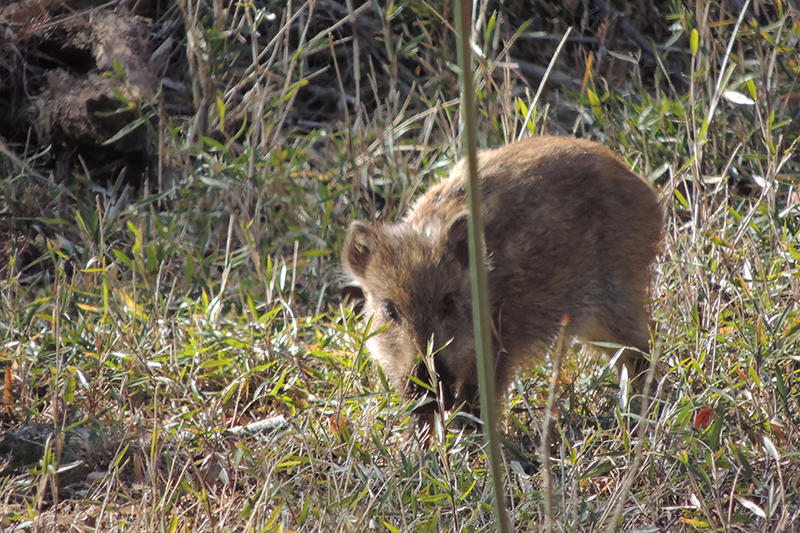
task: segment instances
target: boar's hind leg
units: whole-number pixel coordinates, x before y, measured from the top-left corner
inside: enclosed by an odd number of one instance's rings
[[[649,353],[649,342],[650,338],[648,322],[648,314],[642,302],[642,298],[622,295],[617,292],[612,297],[607,299],[603,309],[599,312],[583,331],[581,337],[585,340],[599,342],[606,342],[635,348],[640,351],[630,350],[625,350],[620,356],[616,364],[620,372],[623,366],[627,369],[630,380],[638,389],[643,383],[641,378],[647,367],[647,361],[641,351],[645,354]],[[601,348],[610,359],[616,354],[617,350],[613,348]]]
[[[639,351],[625,350],[620,356],[616,364],[617,368],[621,371],[623,366],[627,368],[629,379],[639,389],[643,384],[643,375],[647,368],[647,361],[643,354],[649,354],[649,342],[650,338],[648,325],[647,314],[643,306],[637,306],[628,309],[626,315],[612,317],[613,322],[608,325],[608,336],[609,342],[626,346],[631,346]],[[613,349],[606,349],[609,357],[613,357],[617,350]]]

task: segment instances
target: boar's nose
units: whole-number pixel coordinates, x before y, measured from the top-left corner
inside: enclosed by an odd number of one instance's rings
[[[429,385],[435,385],[436,391],[441,390],[442,396],[442,407],[446,410],[452,409],[455,403],[455,381],[449,370],[440,357],[434,356],[434,370],[436,374],[436,382],[431,378],[429,369],[423,360],[412,371],[412,375],[422,383]],[[428,400],[415,409],[415,414],[427,414],[438,411],[439,405],[436,397],[431,391],[412,382],[411,386],[410,395],[414,400],[425,396]]]
[[[428,353],[428,344],[431,343],[435,348],[436,344],[434,342],[433,333],[432,320],[427,317],[415,322],[414,327],[416,344],[418,345],[419,353],[423,355]]]

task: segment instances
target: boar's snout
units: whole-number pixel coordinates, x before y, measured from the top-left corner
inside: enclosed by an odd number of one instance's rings
[[[423,360],[412,368],[411,375],[422,383],[434,386],[435,390],[442,392],[442,407],[445,411],[454,408],[456,394],[455,389],[457,385],[456,380],[439,356],[434,356],[433,362],[437,380],[432,379],[427,364]],[[413,412],[418,415],[429,414],[439,411],[440,404],[434,392],[420,385],[412,380],[408,380],[407,395],[411,400],[427,399],[415,408]]]

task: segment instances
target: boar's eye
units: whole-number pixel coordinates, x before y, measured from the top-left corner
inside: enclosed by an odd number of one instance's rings
[[[393,322],[400,322],[401,318],[400,313],[395,304],[391,301],[386,301],[383,308],[383,313],[385,317]]]
[[[444,298],[442,302],[441,312],[443,317],[447,317],[453,315],[456,311],[455,293],[448,293]]]

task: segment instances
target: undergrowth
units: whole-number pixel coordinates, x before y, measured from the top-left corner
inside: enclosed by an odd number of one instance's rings
[[[449,5],[402,2],[382,6],[324,3],[330,10],[237,4],[228,10],[193,11],[181,2],[166,14],[186,27],[186,58],[194,70],[195,117],[150,116],[161,173],[136,193],[118,184],[96,184],[79,173],[71,183],[56,183],[30,162],[2,151],[4,263],[0,267],[0,362],[6,370],[0,451],[0,524],[5,531],[487,531],[495,528],[481,435],[449,427],[427,451],[409,435],[407,410],[363,348],[369,332],[339,294],[339,250],[349,219],[395,220],[413,196],[443,176],[460,152],[458,86]],[[560,132],[606,143],[658,190],[667,213],[665,242],[652,285],[653,355],[659,367],[649,402],[619,390],[613,367],[583,351],[569,350],[559,381],[551,445],[541,460],[542,422],[552,368],[547,364],[519,375],[501,417],[509,512],[516,531],[540,531],[548,518],[562,531],[797,531],[800,515],[800,166],[796,159],[800,22],[783,2],[734,13],[712,2],[689,6],[674,2],[654,24],[659,46],[644,51],[581,27],[556,54],[560,36],[540,31],[553,14],[526,17],[480,3],[474,28],[481,144],[496,147],[528,134]],[[552,54],[562,83],[537,94],[525,61],[513,57],[535,46]],[[625,15],[619,14],[600,29],[612,31]],[[552,492],[543,491],[544,473],[552,475]]]

